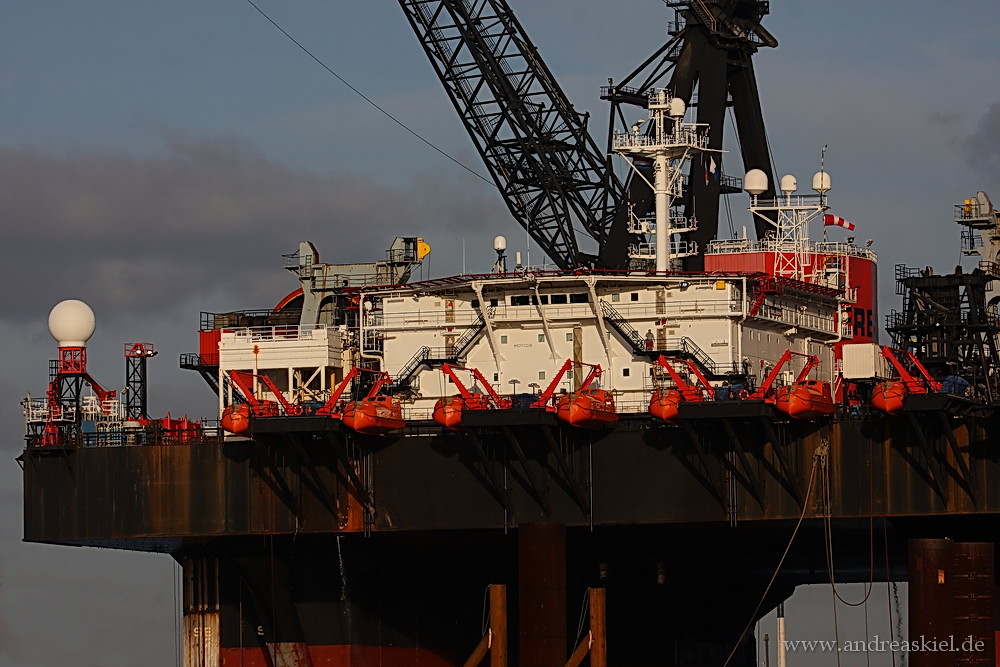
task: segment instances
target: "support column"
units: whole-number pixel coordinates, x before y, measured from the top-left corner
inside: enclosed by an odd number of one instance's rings
[[[994,545],[990,543],[956,543],[954,547],[954,565],[953,572],[955,645],[961,649],[956,655],[955,664],[959,667],[992,667],[995,663],[994,610]]]
[[[949,641],[954,635],[954,596],[953,573],[954,543],[948,539],[912,539],[908,543],[908,640],[915,643]],[[947,651],[909,651],[910,667],[953,667],[955,655]]]
[[[292,589],[289,565],[285,554],[272,554],[266,557],[239,557],[234,559],[246,584],[252,595],[271,662],[272,667],[312,667],[312,659],[291,594]]]
[[[219,568],[218,560],[214,558],[189,558],[182,560],[183,574],[183,653],[184,667],[218,667],[220,662]]]
[[[560,524],[523,524],[518,527],[519,625],[519,667],[550,667],[564,664],[567,656],[566,616],[566,543],[565,526]]]

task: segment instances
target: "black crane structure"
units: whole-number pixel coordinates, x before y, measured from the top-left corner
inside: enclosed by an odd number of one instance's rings
[[[624,105],[646,107],[650,90],[664,86],[697,109],[697,122],[710,125],[709,146],[721,150],[727,106],[733,107],[744,167],[763,169],[773,184],[771,161],[751,57],[760,47],[778,44],[759,22],[769,11],[769,2],[758,0],[696,0],[692,2],[664,2],[676,11],[669,40],[622,80],[604,87],[602,97],[612,103],[607,146],[602,148],[588,130],[589,115],[575,110],[505,0],[398,0],[514,218],[559,268],[570,269],[585,266],[613,269],[629,268],[628,246],[639,239],[629,232],[628,217],[646,215],[653,201],[647,178],[636,177],[633,170],[621,179],[615,172],[610,149],[614,131],[625,125]],[[717,236],[720,192],[737,191],[729,180],[706,177],[706,166],[697,159],[692,163],[684,203],[688,215],[699,219],[699,228],[690,238],[701,245]],[[688,257],[688,269],[701,269],[701,257]],[[767,221],[757,221],[758,238],[767,231]],[[580,248],[596,245],[596,254]]]

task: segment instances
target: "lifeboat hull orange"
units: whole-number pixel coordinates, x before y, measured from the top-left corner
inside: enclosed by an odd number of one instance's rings
[[[344,425],[360,434],[371,435],[383,435],[390,432],[401,429],[405,426],[399,401],[388,397],[376,397],[374,398],[350,402],[346,406],[341,420]]]
[[[451,430],[462,430],[462,412],[463,404],[460,396],[453,396],[439,399],[435,405],[432,416],[435,422],[442,426]]]
[[[464,399],[459,395],[441,398],[436,402],[432,416],[435,422],[451,430],[462,430],[462,415],[464,410],[482,410],[489,409],[491,405],[488,397],[481,394],[472,394],[468,399]]]
[[[654,392],[651,398],[649,409],[650,414],[654,417],[672,424],[676,423],[679,415],[679,406],[683,398],[677,389],[669,389]]]
[[[586,393],[570,394],[559,399],[556,408],[557,418],[575,427],[591,429],[599,429],[618,421],[618,415],[615,409],[612,394],[605,390],[592,390]]]
[[[878,384],[873,391],[871,402],[872,407],[890,415],[896,415],[903,411],[903,402],[906,392],[902,382],[898,381],[889,381]]]
[[[835,411],[835,406],[833,402],[829,384],[824,382],[808,381],[802,383],[780,388],[776,393],[775,404],[776,409],[794,419],[809,421],[831,416]]]
[[[236,404],[226,407],[220,420],[220,427],[226,431],[238,435],[242,435],[250,431],[250,410],[249,405],[245,404]]]

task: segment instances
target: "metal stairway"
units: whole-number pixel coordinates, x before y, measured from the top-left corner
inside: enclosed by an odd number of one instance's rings
[[[692,360],[708,379],[730,379],[743,374],[736,363],[730,364],[720,364],[716,362],[690,338],[684,336],[659,340],[652,348],[647,347],[647,341],[623,316],[608,303],[602,301],[601,306],[605,321],[627,341],[635,354],[652,358],[662,355]]]
[[[486,319],[482,311],[477,319],[452,346],[440,347],[424,346],[418,349],[397,375],[393,377],[390,389],[396,391],[408,388],[414,376],[425,365],[432,365],[447,362],[456,362],[478,338],[486,327]],[[488,316],[492,317],[495,310],[494,306],[487,309]]]

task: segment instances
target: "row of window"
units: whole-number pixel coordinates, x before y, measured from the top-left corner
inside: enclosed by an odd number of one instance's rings
[[[630,377],[630,368],[621,368],[622,377]],[[563,377],[567,379],[573,379],[573,369],[566,371]],[[540,370],[538,373],[538,380],[546,380],[546,371]],[[499,373],[493,373],[493,382],[499,382]],[[448,378],[448,382],[452,383],[451,378]]]
[[[508,344],[510,338],[505,334],[500,334],[500,344]],[[568,342],[574,342],[574,336],[573,332],[567,332],[565,335],[565,340]],[[546,335],[543,333],[539,333],[537,336],[537,342],[542,343],[546,342]]]
[[[509,297],[509,306],[545,305],[585,304],[590,302],[590,293],[572,293],[570,294],[514,295]],[[499,306],[499,298],[489,298],[489,305],[494,308]],[[639,293],[630,293],[630,300],[634,302],[639,301]],[[471,303],[472,308],[477,308],[481,305],[478,299],[473,299]],[[612,302],[619,302],[621,295],[612,293]]]

